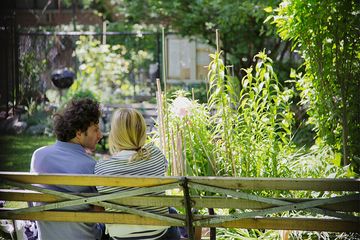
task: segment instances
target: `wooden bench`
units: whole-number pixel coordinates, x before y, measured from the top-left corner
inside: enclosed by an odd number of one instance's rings
[[[188,226],[188,231],[189,239],[194,239],[194,228],[189,226],[258,229],[298,230],[340,232],[360,232],[359,214],[360,210],[360,179],[295,179],[259,178],[203,177],[123,177],[84,175],[44,174],[39,175],[19,172],[0,172],[1,185],[9,188],[0,189],[0,200],[25,202],[32,201],[48,202],[44,206],[16,209],[0,209],[0,219],[12,219],[58,221],[114,223],[144,225]],[[137,189],[124,192],[108,194],[83,194],[79,195],[48,190],[30,185],[32,184],[91,186],[96,185],[102,186],[137,187]],[[89,204],[115,208],[123,212],[86,212],[64,211],[56,210],[62,207]],[[272,196],[280,191],[307,191],[324,194],[331,197],[303,199],[283,198],[274,198]],[[183,213],[177,214],[157,215],[127,207],[134,206],[171,206],[183,210]],[[147,193],[158,192],[171,189],[179,194],[160,197],[150,196],[143,196]],[[212,215],[203,209],[215,209],[225,209],[219,215]],[[287,211],[291,211],[297,217],[283,217]],[[192,214],[192,207],[201,210],[196,214]],[[230,213],[226,209],[236,209],[236,213]],[[215,235],[210,237],[215,240]]]

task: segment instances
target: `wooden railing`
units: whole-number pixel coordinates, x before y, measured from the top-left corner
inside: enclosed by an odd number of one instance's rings
[[[14,172],[0,172],[1,185],[9,187],[0,190],[0,200],[25,202],[36,201],[46,202],[46,205],[16,209],[0,209],[0,219],[16,219],[83,222],[93,222],[148,225],[187,226],[190,240],[194,238],[194,228],[188,226],[211,227],[294,230],[341,232],[360,232],[359,214],[360,210],[360,179],[296,179],[262,178],[199,177],[126,177],[84,175],[44,174],[38,175],[34,174]],[[59,192],[36,187],[30,184],[92,186],[96,185],[101,186],[136,187],[137,189],[124,192],[105,194],[78,194]],[[331,197],[301,199],[272,197],[277,191],[309,191],[313,193],[319,192]],[[82,204],[92,204],[116,209],[122,212],[86,212],[62,211],[57,209]],[[138,210],[129,206],[170,206],[183,209],[184,214],[173,214],[159,215]],[[197,214],[192,213],[193,208],[198,209],[221,208],[223,215],[211,215],[207,213]],[[159,197],[143,195],[147,193],[158,192],[180,188],[177,195]],[[236,209],[231,215],[226,209]]]

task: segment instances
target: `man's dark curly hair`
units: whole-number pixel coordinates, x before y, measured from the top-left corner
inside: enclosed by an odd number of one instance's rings
[[[74,99],[68,103],[62,111],[60,111],[54,115],[54,131],[56,136],[58,140],[62,141],[67,142],[74,138],[78,130],[85,132],[91,124],[98,124],[101,113],[99,103],[96,101],[89,98],[85,98],[81,99]]]

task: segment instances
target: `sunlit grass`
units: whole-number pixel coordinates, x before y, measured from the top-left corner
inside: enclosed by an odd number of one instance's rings
[[[35,150],[43,146],[51,145],[51,144],[55,143],[56,137],[42,136],[18,135],[7,135],[5,136],[0,136],[0,171],[23,171],[27,172],[30,168],[30,164],[32,155]],[[97,144],[96,149],[96,153],[104,153],[103,149],[101,148],[100,144]],[[96,158],[102,158],[99,156]]]
[[[6,136],[0,136],[0,171],[29,171],[31,158],[32,154],[37,148],[51,144],[55,142],[55,137],[41,136],[19,135],[11,135]]]

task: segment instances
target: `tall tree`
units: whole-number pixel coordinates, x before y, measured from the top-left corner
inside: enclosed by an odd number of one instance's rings
[[[346,166],[352,158],[354,164],[359,166],[360,158],[360,69],[360,2],[356,0],[346,0],[342,1],[334,0],[323,1],[311,0],[284,0],[276,10],[277,15],[273,18],[281,38],[293,40],[295,45],[301,50],[305,61],[306,74],[300,78],[300,82],[304,90],[302,94],[304,102],[309,105],[308,113],[310,117],[310,122],[315,125],[319,137],[343,153],[343,162]]]

